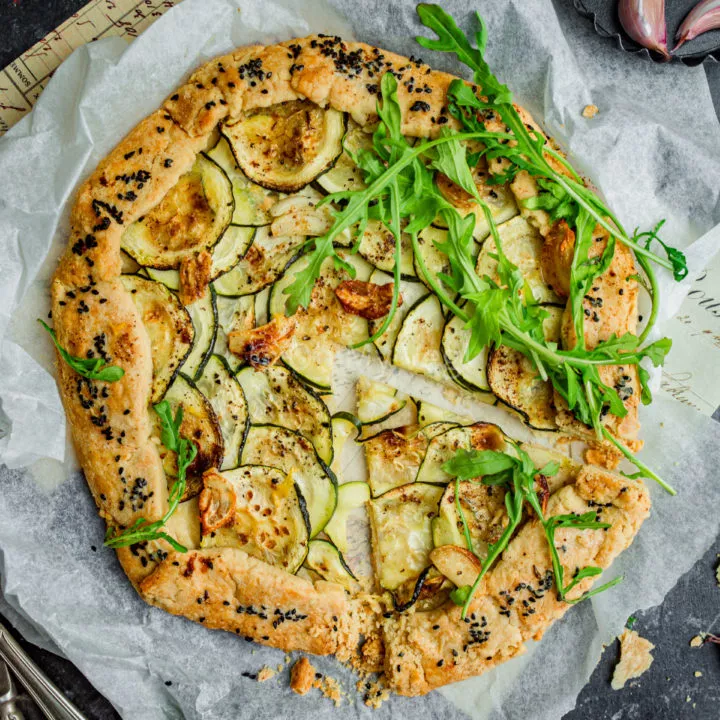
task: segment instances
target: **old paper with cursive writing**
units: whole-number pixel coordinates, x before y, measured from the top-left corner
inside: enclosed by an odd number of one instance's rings
[[[673,340],[673,347],[666,360],[662,373],[661,388],[677,400],[692,407],[706,415],[712,416],[720,404],[720,254],[718,254],[706,269],[697,278],[676,316],[663,329]]]

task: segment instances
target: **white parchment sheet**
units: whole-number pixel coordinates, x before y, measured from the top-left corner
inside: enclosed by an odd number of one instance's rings
[[[355,678],[332,659],[317,659],[317,668],[338,678],[349,695],[339,709],[321,697],[296,698],[287,687],[286,675],[261,685],[240,675],[283,662],[284,654],[220,632],[212,632],[144,605],[126,581],[111,552],[102,549],[103,528],[66,442],[65,421],[53,380],[51,346],[34,320],[48,313],[47,284],[65,240],[68,204],[77,185],[122,136],[158,104],[196,65],[239,44],[276,41],[317,31],[356,37],[458,71],[451,59],[423,51],[411,40],[420,30],[413,3],[394,0],[345,1],[184,0],[130,45],[114,37],[77,50],[58,70],[34,110],[0,141],[0,366],[0,458],[8,467],[0,471],[0,579],[6,602],[3,608],[29,638],[62,651],[128,719],[351,718],[371,715],[354,692]],[[657,65],[608,49],[607,43],[591,35],[564,2],[545,0],[477,0],[474,6],[490,24],[488,58],[496,72],[594,180],[627,226],[649,226],[666,217],[665,239],[687,249],[693,272],[703,269],[720,244],[720,133],[703,70]],[[656,605],[710,544],[719,530],[720,427],[688,407],[661,397],[642,417],[646,445],[642,457],[680,491],[674,499],[653,488],[654,511],[631,549],[615,564],[611,574],[624,573],[626,582],[574,609],[526,655],[489,674],[417,699],[392,698],[373,717],[472,717],[556,719],[571,707],[602,651],[633,611]],[[664,275],[663,319],[677,311],[690,281],[675,287]],[[447,1],[444,6],[470,28],[470,5]],[[424,380],[405,381],[404,388],[420,396],[429,391]],[[601,111],[592,121],[580,116],[583,106],[595,103]]]

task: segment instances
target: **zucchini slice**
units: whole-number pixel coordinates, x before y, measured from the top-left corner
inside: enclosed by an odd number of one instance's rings
[[[444,243],[447,239],[447,230],[431,225],[421,231],[418,235],[418,252],[422,259],[429,274],[433,278],[438,278],[439,274],[451,275],[451,266],[447,255],[436,247],[436,243]],[[415,272],[418,278],[427,285],[428,289],[433,290],[426,280],[416,254],[414,261]],[[478,243],[473,243],[473,258],[480,250]],[[446,291],[450,297],[454,297],[455,293],[444,285]]]
[[[349,546],[347,534],[347,524],[349,516],[354,510],[364,507],[370,499],[370,488],[366,482],[358,481],[343,484],[338,487],[338,499],[335,511],[325,528],[325,532],[341,553],[347,552]]]
[[[515,217],[519,212],[515,198],[508,185],[490,185],[486,183],[487,176],[485,163],[480,162],[473,170],[473,177],[480,196],[489,207],[495,224],[501,224]],[[436,179],[438,187],[447,200],[453,204],[463,217],[473,212],[476,220],[473,235],[480,242],[490,234],[490,228],[482,209],[472,197],[461,188],[453,183],[446,177],[438,173]],[[439,227],[447,227],[441,218],[437,218],[435,222]]]
[[[235,467],[238,463],[241,450],[248,428],[248,406],[243,389],[224,359],[218,355],[212,355],[205,367],[201,376],[196,382],[196,386],[209,401],[217,417],[223,438],[224,454],[222,462],[219,466],[221,470]]]
[[[374,343],[382,358],[387,361],[391,360],[393,346],[405,316],[417,301],[427,295],[427,288],[421,283],[401,280],[400,287],[400,292],[403,302],[397,309],[387,329]],[[378,285],[383,285],[394,282],[392,276],[376,269],[371,274],[369,281]],[[373,335],[382,325],[384,318],[368,321],[369,334]]]
[[[429,555],[433,548],[431,523],[438,511],[438,504],[443,492],[443,488],[422,483],[412,483],[391,490],[368,502],[372,539],[373,559],[379,584],[385,589],[393,591],[409,580],[418,577],[430,564]]]
[[[230,332],[237,331],[250,330],[256,326],[255,301],[254,296],[245,296],[238,298],[233,298],[221,296],[217,296],[216,301],[218,321],[217,334],[214,348],[214,352],[224,358],[232,369],[236,371],[239,363],[238,357],[230,352],[227,339]]]
[[[148,267],[144,269],[149,278],[166,286],[167,288],[176,292],[179,291],[180,282],[179,279],[179,271],[174,269],[167,269],[165,270]]]
[[[544,241],[540,233],[520,215],[497,227],[502,244],[503,251],[509,260],[517,266],[530,287],[537,302],[544,303],[559,303],[560,299],[546,283],[543,278],[541,264],[541,253]],[[497,271],[497,260],[490,256],[498,253],[494,238],[489,237],[482,246],[476,265],[476,272],[481,277],[486,275],[499,282]]]
[[[395,238],[388,228],[381,222],[377,220],[370,220],[365,228],[359,244],[358,251],[365,260],[378,269],[385,272],[392,273],[395,263]],[[415,271],[413,263],[413,253],[410,238],[405,233],[401,233],[401,259],[400,263],[401,277],[409,279],[415,279]]]
[[[343,558],[341,551],[329,541],[321,539],[314,539],[309,542],[307,557],[305,559],[305,566],[319,575],[326,581],[339,584],[351,593],[357,586],[357,580]]]
[[[559,466],[558,472],[554,475],[547,478],[548,486],[551,494],[568,484],[573,483],[582,467],[573,461],[569,456],[557,450],[533,444],[522,443],[521,448],[526,451],[537,468],[542,468],[550,462],[557,462]]]
[[[162,284],[134,275],[122,275],[121,281],[135,303],[150,341],[153,365],[151,403],[155,404],[160,402],[167,388],[173,380],[179,368],[191,350],[195,333],[189,313],[172,293]]]
[[[187,306],[195,332],[193,346],[182,367],[182,372],[194,380],[200,376],[213,351],[217,334],[217,312],[215,289],[210,284],[209,291],[202,298]]]
[[[422,428],[421,433],[427,438],[428,442],[438,435],[442,434],[447,431],[460,425],[461,423],[445,421],[438,421],[427,424]]]
[[[464,360],[470,339],[471,331],[465,328],[465,323],[461,318],[454,314],[449,317],[444,327],[441,348],[449,374],[456,383],[462,387],[473,391],[490,392],[487,376],[487,367],[488,347],[484,347],[479,354],[469,361]]]
[[[257,230],[252,243],[241,260],[231,269],[216,280],[215,287],[218,294],[231,297],[238,297],[257,293],[277,280],[300,252],[305,241],[304,237],[299,235],[287,236],[272,236],[269,227],[262,227]]]
[[[315,537],[324,528],[334,512],[337,501],[337,482],[333,473],[318,456],[312,444],[298,433],[286,428],[272,425],[256,425],[250,427],[241,455],[241,463],[246,464],[260,464],[276,467],[292,477],[299,487],[306,502],[311,531],[311,537]]]
[[[360,342],[368,337],[367,320],[344,310],[337,299],[334,290],[344,280],[349,279],[348,273],[342,269],[336,269],[332,258],[327,258],[322,264],[308,309],[300,308],[294,315],[297,325],[290,347],[282,356],[282,361],[303,380],[324,391],[330,391],[334,356],[338,347],[350,346]],[[293,282],[296,274],[305,269],[309,261],[308,257],[301,257],[286,270],[285,274],[273,287],[270,294],[268,309],[268,315],[285,314],[286,296],[283,291]],[[342,252],[343,259],[354,267],[357,280],[367,280],[373,269],[361,258],[356,255]]]
[[[423,375],[442,383],[449,383],[451,379],[442,356],[441,343],[445,322],[441,304],[436,295],[429,295],[416,303],[408,312],[396,337],[392,358],[392,363],[400,368]]]
[[[199,511],[198,497],[197,496],[184,502],[179,503],[175,511],[168,519],[165,525],[165,531],[178,542],[189,549],[201,548],[201,525]]]
[[[329,465],[333,458],[333,443],[330,413],[323,400],[305,386],[284,367],[271,365],[261,371],[249,366],[242,368],[238,373],[237,378],[243,388],[249,404],[251,421],[255,424],[269,424],[282,426],[299,433],[313,444],[318,455],[323,462]]]
[[[332,416],[333,461],[331,465],[331,468],[341,482],[342,478],[342,473],[345,467],[345,462],[343,454],[350,438],[356,438],[360,431],[361,425],[358,419],[350,413],[346,412],[338,412]]]
[[[453,457],[460,450],[479,449],[502,450],[505,446],[505,438],[501,430],[495,425],[487,423],[479,422],[472,425],[456,427],[433,437],[430,441],[424,458],[417,472],[416,482],[431,483],[444,485],[454,478],[442,469],[442,465]]]
[[[368,425],[383,422],[393,415],[399,412],[407,405],[409,397],[392,386],[371,380],[362,375],[358,380],[356,385],[357,395],[357,417],[363,425]]]
[[[252,181],[268,189],[288,193],[295,192],[305,186],[330,167],[342,153],[342,142],[346,129],[345,114],[330,108],[323,109],[306,99],[273,105],[247,113],[244,118],[232,125],[223,125],[221,131],[228,140],[237,164],[245,175]]]
[[[472,424],[472,419],[444,409],[432,404],[425,400],[421,400],[418,405],[418,422],[421,427],[424,427],[434,423],[447,422],[455,424],[467,425]]]
[[[199,494],[202,488],[202,476],[205,471],[220,466],[224,452],[223,436],[217,416],[210,402],[200,391],[192,381],[181,372],[166,391],[164,398],[169,402],[173,417],[179,408],[183,408],[183,419],[180,428],[180,435],[191,440],[197,446],[197,455],[187,470],[187,486],[182,500],[186,500]],[[177,464],[176,453],[159,443],[158,447],[165,471],[168,476],[173,477],[177,476]],[[157,414],[152,413],[158,438],[161,430]]]
[[[332,166],[318,177],[316,182],[325,192],[330,193],[362,190],[366,188],[362,172],[352,159],[349,153],[355,154],[362,149],[370,149],[372,145],[372,135],[364,131],[360,125],[349,119],[347,129],[342,143],[343,151]]]
[[[532,361],[519,352],[506,346],[499,346],[492,349],[489,354],[487,374],[490,388],[496,397],[505,405],[520,414],[524,422],[531,428],[546,431],[557,431],[554,395],[551,383],[541,379]],[[545,305],[544,308],[549,314],[542,324],[547,341],[559,342],[560,338],[563,310],[562,306]]]
[[[209,250],[219,242],[232,219],[234,203],[231,183],[224,171],[212,160],[201,152],[190,171],[184,174],[152,211],[129,226],[122,235],[121,242],[123,249],[141,265],[162,269],[177,268],[183,258],[204,249]]]
[[[204,479],[204,488],[200,497],[200,509],[203,528],[202,547],[234,547],[270,564],[292,573],[297,571],[307,556],[309,539],[309,527],[303,496],[291,476],[276,468],[256,465],[243,465],[231,470],[208,473]]]
[[[231,222],[237,225],[260,226],[269,224],[272,220],[268,210],[281,196],[277,193],[250,181],[239,168],[227,139],[221,136],[216,144],[207,154],[212,159],[223,169],[231,182],[234,201],[234,209]]]
[[[459,485],[459,502],[469,530],[474,552],[482,558],[486,555],[488,545],[497,541],[502,533],[506,524],[505,491],[502,487],[485,485],[476,481],[461,481]],[[461,518],[457,512],[455,500],[455,483],[451,482],[447,486],[439,504],[438,516],[433,522],[433,541],[436,548],[448,544],[468,549]]]
[[[503,404],[519,413],[527,425],[534,429],[546,431],[557,431],[556,411],[552,386],[549,381],[543,381],[532,361],[519,352],[501,344],[490,351],[487,370],[489,385],[493,393]]]
[[[428,447],[428,438],[414,426],[392,429],[383,431],[364,442],[365,457],[367,468],[368,483],[375,498],[394,488],[405,485],[414,481]]]
[[[299,192],[281,199],[270,210],[272,221],[270,228],[272,236],[302,235],[308,237],[319,237],[328,232],[333,225],[334,217],[332,206],[328,204],[317,206],[324,196],[312,186],[307,186]]]

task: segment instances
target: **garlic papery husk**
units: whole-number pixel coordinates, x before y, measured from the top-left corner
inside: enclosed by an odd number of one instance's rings
[[[699,35],[714,29],[720,29],[720,0],[701,0],[690,12],[683,21],[675,36],[677,43],[673,51],[674,52],[687,41],[691,40]]]
[[[665,16],[665,0],[620,0],[618,8],[619,18],[624,29],[631,38],[644,47],[658,53],[666,60],[672,59],[667,47],[667,36]]]

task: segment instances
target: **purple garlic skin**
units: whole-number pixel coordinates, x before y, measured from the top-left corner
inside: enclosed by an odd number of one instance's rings
[[[671,56],[667,47],[667,32],[665,18],[665,0],[620,0],[618,8],[619,18],[622,26],[629,36],[642,46],[659,54],[666,60],[670,60]]]
[[[720,0],[701,0],[690,12],[686,17],[677,32],[675,39],[678,41],[673,51],[674,52],[686,42],[693,39],[699,35],[714,29],[720,29]]]

